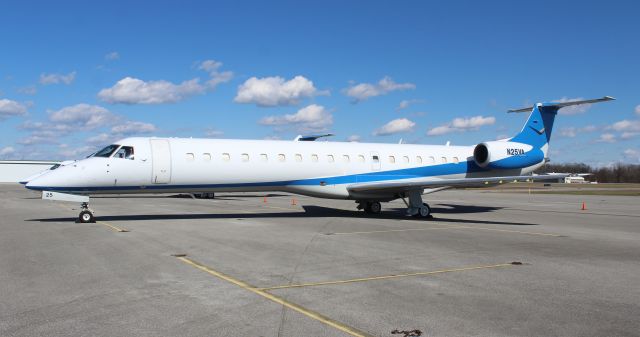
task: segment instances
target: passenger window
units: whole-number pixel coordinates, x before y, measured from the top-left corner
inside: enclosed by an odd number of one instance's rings
[[[334,160],[334,156],[332,155],[327,155],[327,158],[328,162],[332,163],[336,160]]]
[[[403,162],[406,164],[410,163],[409,162],[409,158],[408,156],[404,156],[403,158]]]
[[[211,161],[211,154],[209,153],[203,153],[203,155],[202,156],[204,161]]]
[[[365,162],[365,158],[364,155],[358,155],[358,162],[364,163]]]
[[[194,161],[195,157],[193,153],[186,153],[185,157],[187,161]]]
[[[286,159],[285,154],[280,154],[278,155],[278,159],[280,162],[284,162]]]
[[[241,160],[244,162],[248,162],[249,160],[249,155],[247,153],[243,153],[242,155],[241,153]]]
[[[300,154],[295,154],[295,158],[296,162],[302,162],[302,155]]]
[[[442,163],[447,163],[447,158],[446,157],[442,157],[441,160]]]
[[[343,160],[345,163],[349,163],[350,162],[350,158],[349,155],[343,155]]]
[[[417,156],[416,159],[417,164],[422,164],[422,158],[421,156]]]
[[[318,160],[318,155],[316,154],[312,154],[311,157],[311,161],[314,162],[318,162],[319,158]]]
[[[395,156],[389,156],[389,163],[395,163]]]
[[[230,161],[230,154],[228,153],[223,153],[222,156],[223,161]]]
[[[268,161],[268,157],[267,154],[262,154],[260,155],[261,161],[266,162]]]
[[[372,160],[374,163],[378,163],[379,161],[379,156],[375,155],[373,157],[372,155]]]
[[[453,157],[453,162],[457,164],[458,162],[459,164],[459,158],[457,157]]]
[[[133,147],[127,146],[123,146],[118,149],[114,155],[114,158],[128,159],[133,160],[134,158],[134,152]]]

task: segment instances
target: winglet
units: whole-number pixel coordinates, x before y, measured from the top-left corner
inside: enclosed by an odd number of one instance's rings
[[[564,102],[560,102],[538,103],[538,106],[552,107],[557,107],[558,110],[563,107],[575,105],[588,104],[608,101],[615,100],[615,98],[608,96],[603,96],[605,97],[594,99],[584,100],[580,100]],[[530,112],[534,106],[530,106],[524,108],[507,110],[509,113]]]

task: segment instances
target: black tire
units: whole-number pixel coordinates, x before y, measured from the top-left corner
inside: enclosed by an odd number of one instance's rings
[[[423,203],[423,207],[419,209],[419,216],[424,218],[428,218],[431,217],[431,209],[429,205],[425,203]]]
[[[375,214],[380,214],[381,212],[381,206],[380,202],[370,202],[368,206],[370,213]]]
[[[78,220],[81,223],[93,223],[96,221],[92,212],[88,210],[82,210],[79,215]]]

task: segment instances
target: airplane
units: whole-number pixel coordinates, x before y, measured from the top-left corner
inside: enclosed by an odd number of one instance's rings
[[[509,182],[559,179],[561,175],[530,175],[533,171],[549,160],[547,154],[554,121],[559,109],[569,106],[610,101],[613,97],[607,96],[597,99],[542,103],[508,112],[531,112],[521,132],[510,138],[484,142],[469,146],[364,143],[346,142],[320,142],[315,140],[324,136],[297,137],[294,141],[272,140],[242,140],[143,137],[125,138],[98,151],[89,157],[46,172],[26,182],[26,189],[42,191],[42,199],[81,202],[78,223],[96,222],[93,212],[89,207],[89,196],[103,194],[173,193],[259,192],[285,192],[321,198],[356,200],[357,208],[374,215],[382,211],[381,203],[402,198],[407,207],[406,215],[427,218],[431,217],[431,207],[422,200],[422,195],[452,188],[481,187]]]

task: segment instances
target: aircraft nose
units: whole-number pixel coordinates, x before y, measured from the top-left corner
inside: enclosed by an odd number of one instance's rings
[[[40,191],[43,190],[44,190],[38,183],[39,180],[41,180],[37,178],[26,182],[25,186],[27,189]]]

